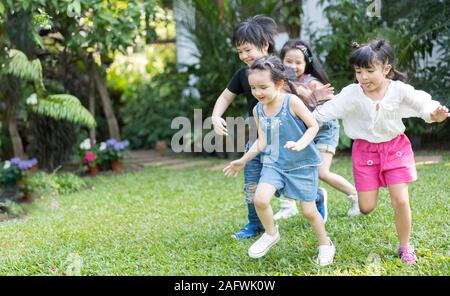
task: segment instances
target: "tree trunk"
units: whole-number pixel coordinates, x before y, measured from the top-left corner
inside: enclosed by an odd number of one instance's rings
[[[224,12],[225,14],[224,7],[224,0],[217,0],[217,3],[220,10],[220,19],[223,23],[224,19]]]
[[[4,97],[5,109],[2,120],[4,120],[5,125],[7,124],[13,150],[14,156],[19,156],[17,157],[23,158],[25,154],[24,152],[23,143],[18,130],[16,116],[15,117],[16,105],[18,104],[18,100],[15,98],[20,98],[22,95],[21,91],[24,85],[16,78],[11,75],[5,75],[0,78],[0,89],[2,90]]]
[[[100,74],[98,69],[95,63],[93,63],[92,68],[92,74],[99,93],[101,98],[102,103],[108,126],[110,137],[117,140],[120,140],[120,135],[118,123],[116,118],[114,114],[112,105],[108,90],[104,78]]]
[[[89,83],[89,110],[93,117],[95,117],[95,83],[92,79]],[[93,146],[96,142],[96,129],[97,128],[93,127],[91,129],[90,127],[89,134],[90,140]]]
[[[11,139],[12,147],[13,145],[14,156],[20,157],[22,159],[24,158],[25,154],[24,152],[22,140],[18,131],[17,124],[15,117],[12,114],[9,118],[8,123],[8,127]]]

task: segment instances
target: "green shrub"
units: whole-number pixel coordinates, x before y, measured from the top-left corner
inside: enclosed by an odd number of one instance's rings
[[[152,148],[157,140],[165,140],[169,143],[172,136],[177,131],[171,129],[171,123],[173,118],[180,116],[187,116],[192,107],[192,98],[188,95],[183,95],[183,90],[188,86],[188,77],[187,73],[178,73],[174,64],[172,64],[166,67],[165,73],[155,76],[150,83],[144,83],[130,87],[123,94],[121,99],[125,104],[120,115],[124,123],[123,131],[123,138],[128,139],[132,148]]]
[[[62,195],[77,192],[86,187],[86,183],[83,179],[76,175],[72,173],[68,173],[67,172],[56,175],[56,182],[59,186],[58,189],[58,193]]]
[[[5,218],[12,218],[19,217],[28,213],[29,209],[29,208],[26,204],[18,203],[10,199],[5,199],[0,201],[0,214],[2,214],[4,219]]]
[[[33,191],[39,195],[57,195],[68,194],[73,193],[79,191],[86,186],[86,182],[83,179],[72,173],[67,172],[55,174],[49,174],[42,172],[38,172],[30,177],[28,181],[29,186]]]

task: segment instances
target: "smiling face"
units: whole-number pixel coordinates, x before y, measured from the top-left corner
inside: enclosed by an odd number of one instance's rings
[[[257,69],[250,71],[248,76],[249,84],[251,88],[252,94],[258,101],[264,104],[269,104],[274,102],[280,92],[283,87],[283,82],[275,83],[272,79],[270,71],[266,70],[260,70]]]
[[[305,71],[306,65],[305,57],[303,53],[300,49],[291,49],[287,51],[283,60],[283,64],[292,68],[294,71],[297,77],[299,78],[303,75]]]
[[[268,45],[261,49],[256,46],[256,45],[246,42],[236,46],[236,47],[240,60],[242,61],[249,66],[257,59],[264,56],[268,55]]]
[[[359,83],[363,89],[367,93],[373,93],[381,90],[387,79],[386,77],[391,69],[391,65],[387,64],[375,63],[369,68],[354,66],[356,78]]]

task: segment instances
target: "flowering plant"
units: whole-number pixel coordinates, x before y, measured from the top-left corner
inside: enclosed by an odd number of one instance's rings
[[[110,139],[105,142],[100,143],[99,151],[102,162],[111,162],[115,161],[122,160],[126,153],[128,149],[129,143],[128,139],[123,141],[118,141],[114,139]]]
[[[97,166],[98,158],[97,159],[97,154],[95,153],[96,147],[92,145],[90,139],[86,139],[80,144],[80,148],[82,152],[81,156],[82,160],[82,162],[88,166],[89,167],[93,167]]]
[[[87,164],[89,168],[97,165],[97,157],[94,152],[90,151],[86,151],[83,158],[83,162]]]
[[[11,185],[17,185],[19,180],[24,180],[26,176],[26,172],[38,163],[36,159],[26,160],[21,160],[19,157],[15,157],[6,161],[1,165],[0,170],[0,184]]]

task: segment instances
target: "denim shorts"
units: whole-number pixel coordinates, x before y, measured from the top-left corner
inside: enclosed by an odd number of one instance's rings
[[[314,137],[314,142],[316,146],[320,152],[328,152],[334,155],[339,142],[339,131],[340,127],[337,119],[325,122],[320,128],[315,138]]]
[[[318,189],[318,171],[317,166],[308,166],[293,170],[286,171],[273,167],[263,166],[259,182],[269,184],[273,186],[286,197],[302,201],[312,201],[316,200]]]

